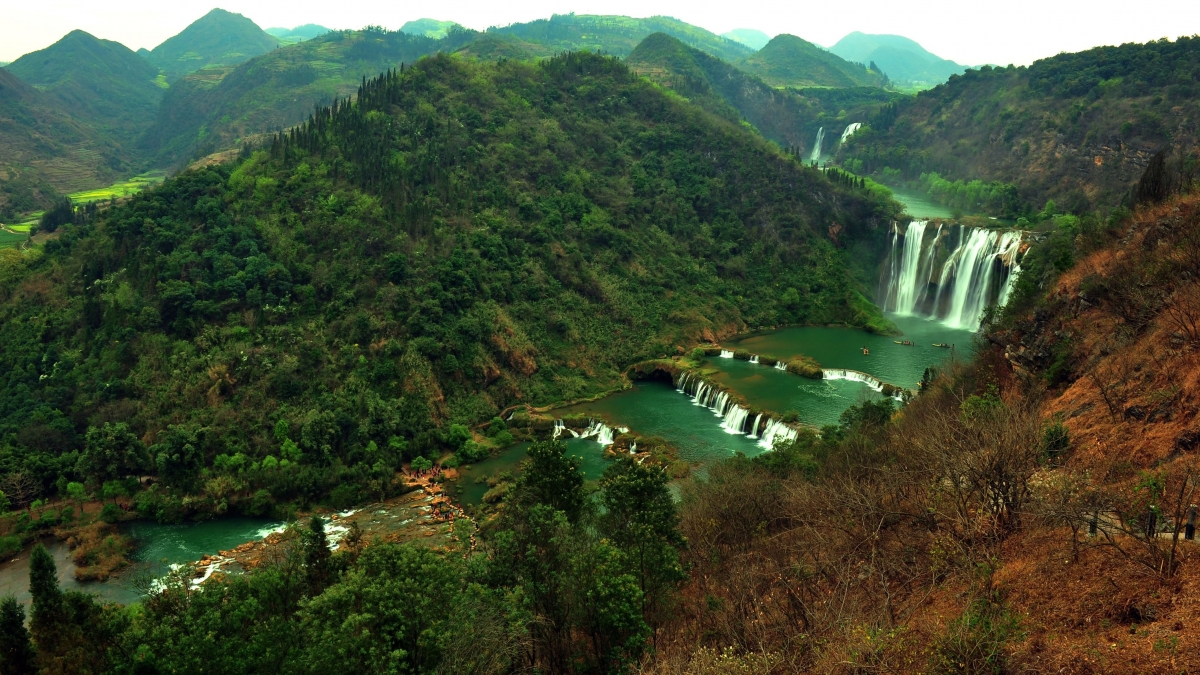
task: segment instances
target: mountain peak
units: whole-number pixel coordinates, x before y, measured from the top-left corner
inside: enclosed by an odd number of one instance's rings
[[[242,15],[215,8],[152,50],[149,56],[151,61],[175,78],[212,65],[233,65],[273,49],[279,45],[279,41],[265,32],[251,20]]]

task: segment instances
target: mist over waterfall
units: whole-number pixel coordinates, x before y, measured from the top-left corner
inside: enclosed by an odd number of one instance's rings
[[[824,131],[823,127],[820,127],[816,135],[812,152],[810,156],[811,161],[819,163],[821,158],[824,135]]]
[[[926,221],[912,221],[903,232],[895,225],[891,234],[891,250],[881,280],[880,296],[882,309],[892,312],[938,319],[955,328],[977,331],[983,313],[988,305],[1005,303],[1020,268],[1018,262],[1021,253],[1022,233],[1015,231],[1003,231],[957,225],[938,225],[935,231]]]

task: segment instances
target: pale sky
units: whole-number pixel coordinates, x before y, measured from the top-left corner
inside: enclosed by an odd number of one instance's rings
[[[0,0],[0,61],[8,61],[51,44],[71,29],[82,29],[98,37],[121,42],[133,49],[152,48],[216,6],[247,16],[263,28],[317,23],[332,28],[360,28],[371,23],[395,30],[407,21],[424,17],[455,21],[475,29],[549,17],[552,13],[613,14],[641,17],[665,14],[721,34],[735,28],[756,28],[769,34],[790,33],[827,47],[851,31],[899,34],[914,39],[931,52],[968,66],[989,63],[1026,65],[1039,58],[1093,47],[1200,33],[1200,2],[1193,0],[1011,0],[980,3],[974,0],[852,0],[848,2],[791,2],[748,0],[721,3],[690,0],[442,0],[430,3],[356,0],[177,0],[166,2],[114,0]]]

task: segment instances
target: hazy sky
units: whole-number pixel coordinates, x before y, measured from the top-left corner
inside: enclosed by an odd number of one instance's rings
[[[547,17],[554,13],[618,14],[632,16],[669,15],[718,33],[741,27],[759,29],[770,35],[790,33],[828,47],[850,31],[899,34],[915,39],[930,51],[963,64],[1023,64],[1064,51],[1076,51],[1095,46],[1200,33],[1200,2],[1193,0],[1017,0],[981,2],[974,0],[852,0],[848,2],[776,2],[752,0],[721,2],[686,0],[445,0],[433,3],[339,0],[176,0],[163,2],[115,0],[0,0],[0,62],[50,45],[71,29],[82,29],[99,37],[121,42],[133,49],[152,48],[216,6],[247,16],[264,28],[315,23],[332,28],[360,28],[371,23],[395,30],[408,20],[426,17],[453,20],[475,29]]]

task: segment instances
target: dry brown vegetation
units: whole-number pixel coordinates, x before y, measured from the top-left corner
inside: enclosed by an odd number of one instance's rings
[[[730,462],[684,488],[683,523],[692,575],[674,624],[660,637],[657,655],[642,671],[661,675],[758,672],[1137,673],[1200,671],[1198,544],[1183,540],[1189,505],[1199,501],[1200,447],[1200,277],[1200,199],[1184,198],[1139,212],[1126,236],[1064,274],[1043,307],[995,331],[974,365],[948,375],[886,424],[854,426],[842,439],[804,439],[792,452],[814,455],[819,469],[791,472],[753,461]],[[1065,374],[1048,390],[1043,376],[1055,363]]]

